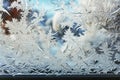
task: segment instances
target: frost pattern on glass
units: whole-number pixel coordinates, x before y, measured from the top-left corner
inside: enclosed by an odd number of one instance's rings
[[[17,75],[24,74],[39,74],[37,75],[48,74],[58,75],[77,74],[99,74],[103,73],[106,74],[111,73],[118,74],[120,71],[120,0],[0,0],[0,38],[0,75],[7,74]]]

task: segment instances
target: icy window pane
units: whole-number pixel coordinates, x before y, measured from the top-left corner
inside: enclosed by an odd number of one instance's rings
[[[71,75],[78,74],[78,75],[85,74],[99,74],[103,73],[106,74],[111,73],[118,74],[120,71],[120,0],[0,0],[0,57],[0,75],[6,74],[15,75],[24,74],[22,75],[29,74],[35,74],[40,75],[44,74],[51,75],[62,75],[73,74]]]

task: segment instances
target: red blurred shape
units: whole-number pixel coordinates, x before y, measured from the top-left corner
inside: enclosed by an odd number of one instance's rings
[[[5,12],[3,12],[2,17],[3,20],[1,25],[2,25],[2,28],[4,30],[4,32],[6,35],[10,35],[10,31],[9,31],[9,28],[5,27],[6,21],[12,21],[14,17],[15,19],[17,19],[18,21],[20,21],[22,15],[21,15],[22,10],[20,9],[19,10],[15,6],[14,8],[11,8],[9,10],[7,10],[8,11],[8,13]],[[9,3],[10,3],[10,6],[12,2],[17,1],[17,0],[8,0]],[[9,13],[9,14],[8,14]]]

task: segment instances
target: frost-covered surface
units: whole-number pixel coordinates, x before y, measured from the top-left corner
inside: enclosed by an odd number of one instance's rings
[[[22,17],[20,21],[13,19],[13,21],[6,21],[6,27],[10,28],[11,35],[5,35],[3,30],[4,29],[0,28],[0,74],[11,74],[15,75],[20,74],[36,74],[40,75],[45,74],[59,74],[57,75],[66,74],[90,74],[94,73],[99,74],[105,73],[103,74],[111,73],[118,74],[120,71],[120,15],[120,0],[44,0],[18,0],[13,2],[10,7],[15,7],[23,10]],[[3,5],[0,5],[0,11],[8,12],[3,8]],[[31,14],[29,12],[29,10],[33,10]],[[19,1],[21,1],[21,4],[18,4]],[[0,20],[2,24],[2,17]],[[2,16],[2,13],[0,13],[0,16]],[[1,0],[0,3],[3,4]]]

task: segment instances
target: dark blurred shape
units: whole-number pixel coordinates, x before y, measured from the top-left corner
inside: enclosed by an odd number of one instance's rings
[[[113,18],[111,15],[111,18],[106,21],[106,25],[104,26],[103,26],[107,31],[115,33],[120,33],[120,13],[116,13],[118,14],[113,15]]]

